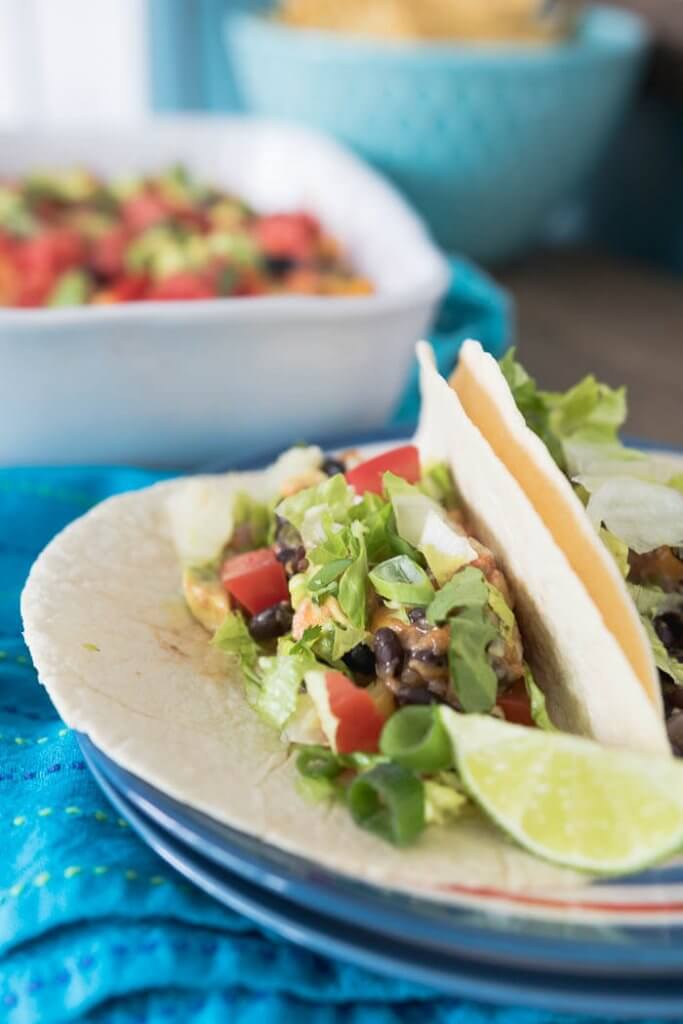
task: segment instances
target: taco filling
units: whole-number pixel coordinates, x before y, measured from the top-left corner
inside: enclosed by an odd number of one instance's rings
[[[280,733],[284,743],[300,745],[299,767],[305,787],[321,796],[354,781],[356,769],[384,762],[402,727],[385,731],[385,724],[402,709],[447,705],[460,712],[487,714],[520,724],[552,729],[544,698],[527,665],[509,584],[492,551],[476,536],[455,490],[447,464],[422,465],[417,446],[403,445],[365,461],[353,450],[326,459],[318,448],[295,448],[284,454],[271,470],[258,500],[244,492],[226,493],[224,484],[196,480],[170,508],[178,549],[196,559],[184,569],[183,588],[189,610],[213,636],[212,643],[239,660],[249,700],[255,712]],[[438,781],[440,814],[465,802],[452,778]],[[215,501],[216,521],[206,512]]]
[[[499,364],[512,395],[529,428],[542,440],[558,468],[568,478],[592,525],[614,559],[630,593],[646,633],[659,674],[668,735],[673,753],[683,757],[683,474],[680,461],[668,455],[638,451],[623,444],[618,436],[627,414],[625,389],[613,389],[589,376],[563,394],[540,390],[510,351]],[[466,359],[479,357],[467,347]]]

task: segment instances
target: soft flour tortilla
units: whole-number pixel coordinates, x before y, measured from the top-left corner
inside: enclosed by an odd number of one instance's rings
[[[540,686],[545,691],[552,720],[564,730],[584,735],[611,746],[666,755],[671,753],[662,717],[640,683],[620,644],[609,630],[591,596],[535,508],[510,471],[466,413],[455,391],[434,370],[433,355],[426,342],[418,345],[424,410],[417,440],[423,445],[435,444],[434,457],[449,459],[454,479],[468,509],[477,535],[495,552],[515,591],[516,611],[525,641],[525,652]]]
[[[607,626],[629,662],[623,685],[624,700],[632,700],[634,685],[642,685],[661,720],[662,701],[658,675],[647,636],[614,560],[598,536],[574,490],[539,437],[526,425],[498,363],[476,341],[464,342],[451,384],[467,414],[520,485],[585,587]]]
[[[399,851],[355,827],[345,808],[307,804],[296,792],[296,768],[286,749],[246,703],[239,673],[233,661],[210,647],[208,635],[186,612],[180,589],[181,569],[172,539],[167,510],[168,497],[187,483],[179,480],[108,500],[68,527],[46,549],[33,567],[22,598],[25,635],[40,677],[66,724],[89,735],[96,745],[119,764],[179,800],[227,824],[354,877],[442,899],[454,898],[447,886],[499,887],[514,890],[571,889],[587,879],[527,855],[473,810],[449,827],[429,827],[415,847]],[[460,408],[457,398],[435,371],[426,345],[421,351],[425,411],[417,440],[424,458],[448,458],[483,539],[498,553],[516,586],[529,646],[537,645],[533,665],[548,690],[551,712],[567,726],[587,733],[597,721],[618,720],[611,734],[608,724],[598,730],[616,742],[630,736],[639,749],[659,749],[660,732],[644,697],[640,716],[614,706],[602,711],[604,672],[613,693],[624,656],[606,641],[604,627],[589,614],[592,605],[522,492]],[[600,690],[601,700],[583,705],[584,676]]]
[[[415,847],[399,851],[355,826],[344,808],[308,804],[295,792],[296,768],[274,731],[263,724],[246,702],[236,665],[210,647],[208,635],[185,611],[179,587],[180,569],[168,524],[165,499],[183,480],[107,500],[67,528],[46,549],[33,568],[21,600],[25,634],[40,678],[66,724],[89,735],[96,745],[119,764],[174,797],[223,822],[348,875],[443,898],[440,886],[469,884],[519,889],[574,886],[579,876],[544,863],[522,852],[474,811],[452,828],[429,828]]]

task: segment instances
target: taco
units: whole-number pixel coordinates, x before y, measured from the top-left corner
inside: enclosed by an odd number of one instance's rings
[[[318,447],[293,448],[263,472],[191,477],[104,501],[54,539],[33,567],[21,601],[25,633],[38,672],[63,719],[123,766],[172,796],[227,824],[356,877],[442,897],[454,883],[519,888],[576,885],[576,869],[622,871],[670,851],[683,841],[678,764],[668,757],[665,730],[652,700],[634,680],[629,701],[617,698],[632,669],[583,586],[520,486],[465,413],[424,344],[419,347],[424,412],[414,442],[366,459],[351,450],[327,459]],[[573,732],[640,753],[610,752]],[[616,846],[627,817],[628,851]]]
[[[627,414],[624,389],[614,390],[589,376],[564,394],[541,391],[517,361],[513,350],[499,364],[470,340],[463,347],[451,383],[469,417],[526,494],[602,616],[605,634],[614,638],[630,664],[630,672],[624,673],[620,696],[605,696],[618,716],[617,706],[635,702],[636,683],[658,713],[664,714],[674,754],[683,754],[683,583],[683,464],[672,456],[637,451],[622,444],[618,434]]]

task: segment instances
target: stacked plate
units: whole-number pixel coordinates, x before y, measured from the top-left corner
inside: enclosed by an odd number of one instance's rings
[[[683,868],[674,866],[571,893],[524,894],[454,887],[446,904],[357,883],[227,827],[178,802],[124,770],[82,736],[79,740],[85,758],[104,793],[147,843],[174,868],[218,900],[291,941],[316,951],[372,970],[424,983],[448,995],[602,1016],[679,1018],[683,1013]]]

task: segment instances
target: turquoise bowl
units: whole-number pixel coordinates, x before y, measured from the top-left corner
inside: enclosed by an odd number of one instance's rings
[[[391,178],[413,202],[442,246],[488,264],[505,261],[518,254],[537,238],[549,214],[584,183],[604,152],[632,96],[643,66],[649,38],[642,21],[630,13],[606,7],[592,7],[586,13],[573,40],[551,47],[383,42],[311,30],[293,29],[257,14],[229,15],[226,25],[230,57],[242,100],[248,109],[261,114],[303,122],[338,138]]]

